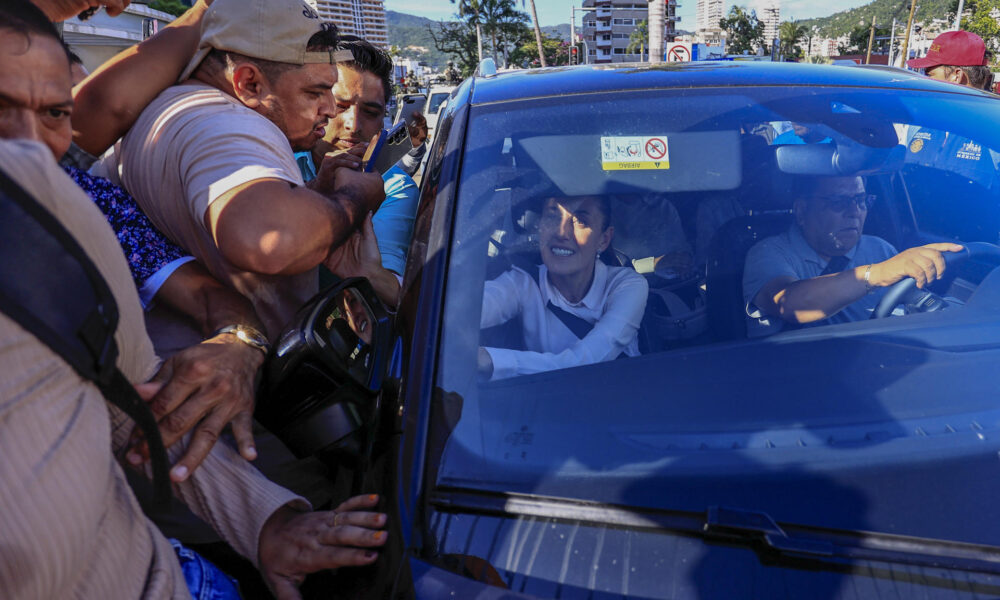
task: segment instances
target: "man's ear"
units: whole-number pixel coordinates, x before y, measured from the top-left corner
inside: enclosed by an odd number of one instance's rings
[[[969,86],[969,80],[968,76],[964,70],[956,67],[952,72],[949,77],[949,81],[961,85]]]
[[[796,222],[800,227],[804,224],[805,213],[807,208],[807,204],[805,200],[801,199],[796,199],[793,205],[793,214]]]
[[[257,65],[247,62],[237,64],[232,73],[232,83],[236,97],[247,107],[253,109],[260,107],[269,90],[269,83]]]

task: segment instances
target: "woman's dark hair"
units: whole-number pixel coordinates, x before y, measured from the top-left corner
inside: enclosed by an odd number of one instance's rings
[[[7,29],[23,35],[26,41],[26,48],[30,47],[31,36],[47,37],[57,41],[66,54],[68,60],[70,60],[70,51],[61,38],[58,31],[41,9],[28,0],[4,0],[0,5],[0,29]]]
[[[342,63],[345,67],[353,69],[359,72],[370,72],[379,77],[382,81],[384,93],[384,101],[388,103],[392,89],[391,77],[393,69],[392,59],[385,51],[376,47],[364,39],[351,35],[341,35],[339,48],[351,51],[354,57],[353,61]]]

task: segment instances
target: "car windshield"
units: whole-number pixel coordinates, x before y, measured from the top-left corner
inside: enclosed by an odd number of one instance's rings
[[[449,96],[451,92],[436,92],[431,94],[428,102],[427,113],[430,114],[436,114],[441,105]]]
[[[716,504],[766,511],[777,520],[831,527],[929,534],[979,541],[974,524],[959,531],[929,531],[892,515],[891,501],[865,496],[860,481],[878,476],[875,466],[908,449],[905,440],[1000,422],[994,391],[999,386],[1000,328],[988,249],[1000,235],[997,166],[1000,161],[1000,103],[986,95],[857,87],[748,86],[584,94],[471,106],[454,223],[437,382],[440,389],[461,400],[461,417],[451,432],[436,475],[439,486],[698,512]],[[887,293],[864,269],[910,247],[955,241],[987,252],[951,263],[926,295],[911,291],[892,302],[883,318],[869,319]],[[789,321],[767,307],[769,283],[813,277],[853,277],[849,307]],[[818,482],[830,504],[821,511],[786,500],[787,473]],[[927,473],[895,473],[908,490],[938,485]]]

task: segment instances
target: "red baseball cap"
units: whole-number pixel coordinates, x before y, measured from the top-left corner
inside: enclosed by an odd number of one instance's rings
[[[942,65],[953,66],[970,66],[987,65],[985,44],[981,37],[971,32],[959,30],[943,33],[933,40],[930,49],[925,57],[906,61],[909,67],[923,69]]]

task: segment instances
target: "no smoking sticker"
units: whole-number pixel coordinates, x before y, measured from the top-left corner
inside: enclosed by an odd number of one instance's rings
[[[668,141],[665,135],[659,136],[627,136],[601,137],[601,159],[602,169],[607,171],[616,170],[666,170],[670,168],[669,161]]]

